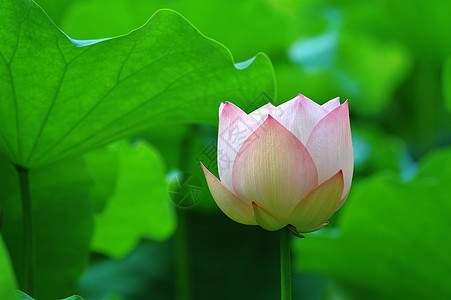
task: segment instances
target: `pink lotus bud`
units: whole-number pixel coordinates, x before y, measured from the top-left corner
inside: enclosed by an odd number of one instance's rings
[[[348,101],[340,105],[339,98],[333,99],[321,106],[301,94],[295,98],[276,107],[269,103],[248,115],[239,108],[228,102],[221,104],[219,111],[218,164],[220,181],[201,164],[205,174],[209,188],[216,203],[225,214],[235,221],[243,224],[258,225],[267,230],[274,231],[287,226],[301,233],[311,232],[324,227],[332,214],[340,208],[349,193],[353,172],[353,153],[348,108]]]

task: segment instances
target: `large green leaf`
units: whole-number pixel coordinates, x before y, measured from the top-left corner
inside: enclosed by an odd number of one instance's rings
[[[344,207],[338,230],[325,230],[316,235],[312,234],[305,240],[295,242],[295,249],[299,256],[296,265],[297,271],[321,273],[339,281],[357,299],[449,299],[451,295],[451,287],[449,283],[449,275],[451,271],[451,236],[448,231],[451,226],[451,202],[449,196],[449,183],[451,179],[451,149],[447,148],[431,155],[421,164],[417,176],[410,182],[401,181],[397,176],[387,173],[380,173],[352,186],[350,197]]]
[[[154,149],[144,142],[137,142],[131,146],[126,140],[110,146],[117,149],[119,160],[117,184],[114,193],[107,203],[104,209],[96,218],[96,227],[91,248],[96,251],[106,254],[114,258],[122,258],[135,248],[141,238],[147,238],[159,241],[167,239],[175,230],[176,222],[174,208],[169,201],[167,183],[162,159]]]
[[[38,299],[58,299],[71,294],[85,268],[90,254],[89,247],[93,231],[94,223],[93,210],[89,196],[92,186],[92,181],[81,158],[65,161],[30,171],[30,191],[32,200],[35,249],[34,296]],[[23,254],[22,219],[21,205],[17,174],[13,166],[2,158],[0,172],[0,198],[2,202],[2,233],[6,244],[9,249],[19,283],[23,276]]]
[[[16,299],[16,289],[17,289],[16,285],[16,281],[9,256],[8,252],[3,242],[2,236],[0,234],[0,299]]]
[[[270,62],[266,56],[261,54],[246,62],[234,65],[231,55],[225,47],[201,34],[179,14],[169,10],[160,10],[142,27],[125,36],[92,44],[71,40],[54,25],[37,5],[30,0],[7,0],[0,3],[0,39],[2,43],[0,50],[0,93],[2,97],[0,104],[0,151],[12,162],[30,168],[44,165],[68,156],[78,154],[151,126],[180,122],[216,122],[219,102],[229,100],[241,105],[253,100],[262,93],[274,96],[274,77]]]
[[[370,36],[356,32],[355,26],[349,29],[341,21],[341,12],[325,8],[314,0],[310,5],[316,9],[309,8],[308,1],[302,1],[302,5],[294,1],[248,0],[219,0],[207,2],[203,0],[179,1],[175,0],[93,0],[88,2],[74,1],[67,8],[60,25],[70,35],[80,38],[97,38],[125,33],[146,20],[146,15],[162,7],[167,7],[177,10],[189,19],[203,32],[221,41],[238,57],[249,57],[257,47],[272,55],[278,82],[278,98],[284,102],[301,92],[319,101],[325,101],[338,95],[353,100],[355,104],[350,108],[361,113],[373,114],[384,108],[390,101],[394,91],[405,77],[410,65],[410,56],[399,43],[382,43]],[[287,49],[297,38],[301,38],[289,52],[292,59],[296,60],[292,52],[299,52],[303,61],[301,67],[291,66],[285,61]],[[317,28],[328,20],[330,24],[328,30],[319,35]],[[379,68],[382,60],[385,68]],[[40,0],[47,3],[55,0]],[[302,45],[301,49],[297,49],[296,45]],[[248,43],[251,36],[253,43]]]
[[[57,0],[35,0],[36,3],[41,6],[46,13],[52,20],[57,25],[59,25],[60,21],[60,20],[65,14],[67,7],[71,5],[72,3],[80,1],[84,1],[82,0],[67,0],[63,1]]]
[[[164,8],[174,9],[182,14],[196,26],[204,34],[219,41],[229,48],[237,59],[244,60],[255,54],[256,48],[267,53],[285,52],[287,47],[296,39],[296,34],[301,28],[295,25],[296,15],[289,11],[284,11],[278,8],[282,3],[269,0],[218,0],[214,1],[194,0],[187,1],[181,0],[93,0],[87,1],[73,0],[65,1],[66,8],[62,17],[58,16],[58,11],[54,8],[61,6],[61,1],[49,0],[38,0],[37,2],[42,4],[49,8],[61,27],[69,36],[79,39],[87,39],[108,37],[127,33],[131,30],[145,23],[149,16],[159,9]]]

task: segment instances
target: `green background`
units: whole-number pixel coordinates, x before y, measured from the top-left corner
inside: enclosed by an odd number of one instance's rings
[[[301,93],[321,104],[335,97],[349,101],[355,160],[353,184],[347,201],[324,230],[306,235],[307,239],[293,239],[293,299],[451,299],[451,291],[451,101],[451,40],[449,17],[451,2],[444,0],[356,1],[234,0],[36,0],[6,0],[0,3],[0,188],[1,227],[0,250],[0,299],[19,298],[15,290],[23,286],[22,217],[18,176],[14,164],[28,168],[33,211],[36,262],[34,299],[61,299],[77,294],[86,299],[188,299],[275,299],[279,297],[278,233],[232,222],[214,205],[199,164],[199,160],[215,173],[218,109],[220,102],[231,101],[249,112],[269,101],[278,105]],[[174,177],[189,179],[196,189],[195,202],[178,202],[173,193],[178,191]],[[189,274],[189,282],[179,281],[183,273]],[[98,43],[83,41],[108,38]]]

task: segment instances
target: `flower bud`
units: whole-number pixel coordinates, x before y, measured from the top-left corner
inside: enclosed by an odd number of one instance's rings
[[[274,231],[289,225],[298,232],[305,233],[314,231],[324,227],[332,214],[340,208],[346,199],[350,189],[353,171],[353,153],[347,101],[340,105],[339,98],[333,99],[323,105],[319,105],[301,94],[297,97],[276,107],[269,103],[249,114],[229,102],[221,105],[219,111],[218,149],[218,166],[220,181],[201,164],[205,174],[209,188],[216,203],[225,214],[236,222],[251,225],[258,225],[267,230]]]

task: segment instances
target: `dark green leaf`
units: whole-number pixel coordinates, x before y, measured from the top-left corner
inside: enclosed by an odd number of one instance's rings
[[[56,299],[72,293],[88,261],[89,255],[89,246],[94,226],[93,210],[89,196],[92,186],[92,182],[82,159],[81,158],[69,161],[65,161],[42,168],[30,171],[30,188],[33,213],[33,219],[35,242],[35,291],[34,296],[38,299]],[[16,172],[12,165],[5,164],[0,170],[0,197],[2,201],[2,210],[3,216],[2,233],[10,253],[18,280],[22,279],[23,265],[22,221],[21,204],[18,188],[18,180]]]
[[[448,57],[445,61],[443,69],[443,90],[445,105],[448,111],[451,111],[451,57]]]
[[[148,240],[141,242],[130,254],[122,259],[111,259],[104,257],[93,261],[81,279],[77,292],[89,299],[122,300],[131,299],[174,299],[174,284],[172,280],[172,275],[173,269],[171,269],[173,253],[170,242],[156,242]]]

